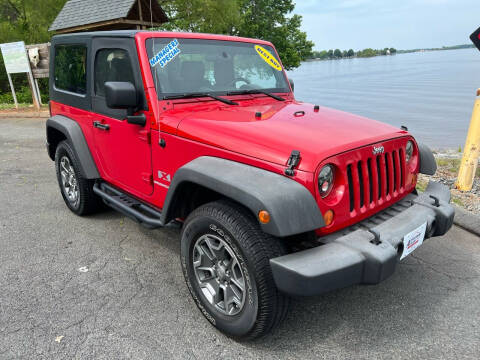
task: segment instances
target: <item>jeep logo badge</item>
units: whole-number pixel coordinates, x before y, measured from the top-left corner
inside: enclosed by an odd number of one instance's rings
[[[384,153],[384,146],[374,146],[373,149],[373,155],[376,155]]]

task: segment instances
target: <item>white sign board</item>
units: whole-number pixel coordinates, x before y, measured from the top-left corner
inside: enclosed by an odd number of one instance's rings
[[[9,82],[11,88],[15,106],[18,109],[17,99],[10,74],[19,73],[27,73],[34,102],[34,106],[40,111],[41,100],[38,85],[32,74],[24,42],[21,42],[17,42],[0,44],[0,48],[3,58]]]
[[[26,51],[24,41],[20,42],[16,42],[3,44],[0,44],[0,47],[2,54],[7,73],[11,74],[16,73],[26,73],[30,72],[30,67]]]

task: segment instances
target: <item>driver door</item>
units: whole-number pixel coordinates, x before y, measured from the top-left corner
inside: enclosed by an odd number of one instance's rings
[[[133,83],[140,94],[140,107],[146,110],[145,98],[136,49],[133,39],[129,38],[121,39],[106,39],[98,38],[93,40],[92,49],[93,63],[93,71],[91,71],[93,77],[92,102],[92,131],[94,135],[95,150],[104,174],[105,180],[134,194],[141,195],[149,195],[153,193],[152,165],[149,122],[144,126],[128,123],[126,119],[127,114],[126,110],[109,108],[106,103],[104,83],[108,81],[127,81]]]

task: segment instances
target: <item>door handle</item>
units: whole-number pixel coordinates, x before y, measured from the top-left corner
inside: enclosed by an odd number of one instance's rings
[[[99,121],[95,121],[93,124],[94,127],[99,129],[104,130],[106,131],[110,129],[110,126],[108,124],[104,124]]]

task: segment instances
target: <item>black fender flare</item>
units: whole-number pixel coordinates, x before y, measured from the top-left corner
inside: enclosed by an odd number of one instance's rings
[[[435,159],[431,150],[429,147],[421,143],[417,143],[419,152],[420,169],[420,173],[427,175],[434,175],[437,169],[437,165]]]
[[[181,183],[188,182],[193,183],[212,190],[241,204],[250,210],[258,220],[258,214],[260,210],[267,210],[271,218],[270,222],[266,224],[259,223],[264,232],[276,236],[283,237],[303,233],[320,228],[325,225],[321,212],[312,194],[301,184],[287,177],[263,169],[237,162],[215,157],[202,156],[186,164],[177,170],[172,180],[164,205],[162,213],[165,223],[171,220],[171,214],[169,214],[176,191]]]
[[[73,147],[79,160],[81,169],[80,170],[83,176],[88,179],[95,179],[100,178],[99,172],[93,159],[89,148],[81,128],[77,122],[67,117],[60,115],[56,115],[49,118],[46,123],[47,148],[50,156],[53,161],[55,154],[55,149],[53,145],[55,143],[55,139],[53,139],[53,135],[50,129],[54,129],[63,134]]]

